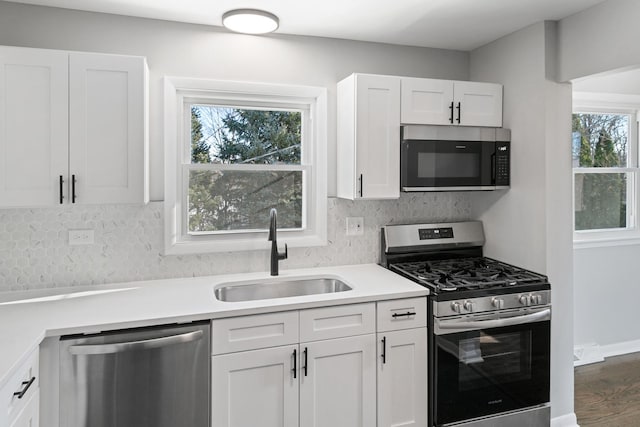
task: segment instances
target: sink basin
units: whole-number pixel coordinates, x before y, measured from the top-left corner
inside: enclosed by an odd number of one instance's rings
[[[214,292],[216,298],[221,301],[230,302],[236,302],[310,295],[332,293],[348,291],[352,288],[340,280],[332,278],[311,278],[309,279],[275,280],[256,283],[236,284],[227,284],[217,287]]]

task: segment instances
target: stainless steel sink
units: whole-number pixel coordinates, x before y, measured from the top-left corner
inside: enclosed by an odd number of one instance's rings
[[[352,288],[340,280],[331,278],[312,278],[308,279],[299,279],[270,281],[242,284],[225,284],[218,287],[214,290],[215,297],[220,301],[231,302],[235,302],[289,297],[319,294],[342,292],[352,290]]]

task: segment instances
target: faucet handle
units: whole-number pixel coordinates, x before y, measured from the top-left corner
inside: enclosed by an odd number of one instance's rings
[[[286,242],[285,245],[285,249],[284,253],[278,253],[278,259],[283,260],[288,258],[288,248]]]

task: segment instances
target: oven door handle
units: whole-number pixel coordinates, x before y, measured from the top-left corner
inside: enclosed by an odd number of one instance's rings
[[[530,314],[498,319],[471,321],[456,321],[435,319],[435,335],[457,332],[463,332],[469,330],[485,329],[502,327],[530,323],[547,320],[551,319],[551,309],[549,308]]]

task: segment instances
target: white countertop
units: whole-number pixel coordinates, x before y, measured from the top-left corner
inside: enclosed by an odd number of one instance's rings
[[[428,290],[419,285],[375,264],[367,264],[281,271],[279,278],[273,278],[266,272],[133,282],[79,288],[63,288],[55,290],[55,294],[50,290],[3,294],[0,300],[0,389],[5,383],[11,374],[39,345],[45,337],[82,333],[95,333],[103,331],[146,326],[315,307],[422,296],[428,295]],[[352,287],[352,291],[243,302],[220,302],[214,296],[213,291],[216,286],[226,282],[245,282],[260,279],[289,279],[297,277],[322,277],[338,278]]]

